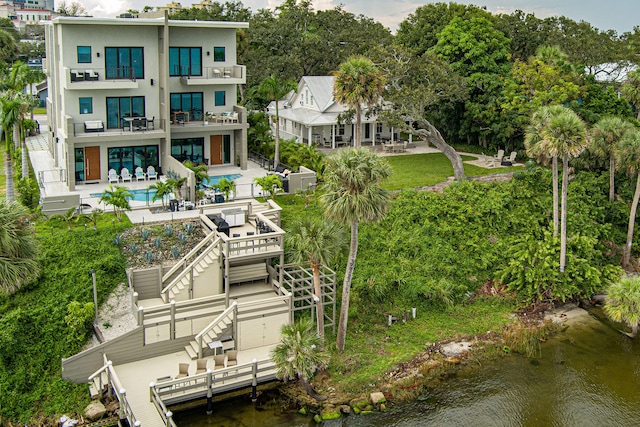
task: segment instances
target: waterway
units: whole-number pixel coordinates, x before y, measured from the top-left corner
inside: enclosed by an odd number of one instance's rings
[[[518,356],[505,357],[476,369],[466,369],[431,388],[419,401],[391,407],[387,412],[364,416],[349,416],[324,424],[328,426],[461,426],[538,427],[542,426],[575,427],[592,426],[613,427],[640,426],[640,337],[632,340],[616,331],[618,326],[607,321],[598,309],[574,321],[566,330],[541,345],[541,357],[529,358]],[[315,424],[311,419],[283,409],[277,399],[269,398],[256,408],[244,397],[217,404],[215,413],[210,416],[204,414],[202,408],[176,414],[178,427],[225,426],[310,426]]]

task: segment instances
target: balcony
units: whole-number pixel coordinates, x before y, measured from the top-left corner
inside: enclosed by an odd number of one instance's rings
[[[211,85],[234,84],[246,84],[246,67],[242,65],[234,65],[230,67],[225,67],[221,66],[217,67],[203,67],[201,75],[192,75],[188,73],[185,75],[181,76],[181,82],[185,85],[189,86],[198,85]]]
[[[79,138],[93,138],[98,137],[102,138],[111,136],[116,137],[123,137],[141,139],[149,139],[163,137],[166,127],[166,120],[154,117],[152,118],[130,118],[123,119],[121,127],[117,128],[106,128],[106,122],[99,120],[92,120],[81,122],[72,122],[72,136]]]
[[[133,68],[104,69],[100,68],[74,69],[65,68],[65,89],[70,90],[98,90],[121,89],[138,89],[138,83],[133,72]]]

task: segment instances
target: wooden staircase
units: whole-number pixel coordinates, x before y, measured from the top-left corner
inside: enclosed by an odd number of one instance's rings
[[[216,341],[221,341],[223,346],[222,350],[230,349],[235,347],[233,330],[237,319],[237,303],[235,302],[213,321],[202,330],[185,348],[185,350],[191,359],[201,358],[203,351],[209,348],[209,343]],[[230,339],[223,339],[227,337],[233,337]]]

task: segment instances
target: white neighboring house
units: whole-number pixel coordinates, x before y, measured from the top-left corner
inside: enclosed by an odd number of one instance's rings
[[[170,169],[188,177],[192,201],[195,193],[193,173],[181,164],[185,160],[210,166],[240,163],[241,169],[246,169],[247,155],[246,135],[248,126],[245,109],[237,105],[237,86],[246,82],[246,68],[236,63],[236,30],[249,27],[247,23],[236,22],[186,21],[168,20],[166,16],[160,19],[130,19],[75,17],[58,17],[47,23],[45,29],[46,51],[44,70],[48,77],[47,111],[50,128],[48,139],[55,166],[60,169],[69,191],[74,191],[76,183],[107,182],[109,169],[120,171],[125,167],[132,173],[138,167],[154,166],[158,171]]]
[[[345,145],[355,146],[353,139],[355,135],[355,118],[349,123],[339,123],[339,115],[349,110],[346,105],[336,102],[333,96],[335,76],[305,76],[299,81],[297,93],[291,93],[279,102],[278,106],[280,134],[281,139],[295,139],[300,143],[311,145],[315,143],[325,147],[335,148]],[[377,119],[375,114],[368,116],[366,106],[363,110],[361,121],[362,129],[361,133],[362,143],[369,143],[373,145],[384,140],[398,139],[397,133]],[[271,102],[267,108],[267,113],[272,119],[275,115],[275,103]],[[273,118],[271,122],[273,127]]]

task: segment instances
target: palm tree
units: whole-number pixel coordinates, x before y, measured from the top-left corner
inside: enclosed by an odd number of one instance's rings
[[[616,160],[616,164],[620,169],[625,169],[630,176],[637,175],[636,184],[633,200],[631,205],[628,225],[627,240],[624,248],[624,252],[622,264],[626,269],[629,265],[630,257],[633,238],[636,213],[640,196],[640,130],[634,129],[625,134],[621,140],[615,154]]]
[[[352,56],[339,66],[338,70],[334,72],[335,79],[334,88],[334,97],[337,102],[344,103],[351,109],[355,111],[356,126],[355,133],[355,147],[359,148],[361,144],[361,117],[363,105],[370,106],[378,102],[384,90],[385,82],[384,75],[380,72],[372,61],[365,57],[361,56]]]
[[[114,213],[120,222],[122,220],[122,212],[125,210],[131,210],[129,201],[133,196],[127,187],[110,185],[102,194],[99,201],[105,203],[105,205],[112,205],[114,209]]]
[[[11,202],[0,199],[0,254],[0,290],[6,293],[12,293],[38,276],[40,267],[38,262],[39,250],[34,234],[26,220],[29,214],[25,207],[16,202]]]
[[[389,163],[372,151],[362,148],[349,148],[341,150],[327,158],[325,173],[325,192],[321,197],[327,217],[344,224],[349,225],[351,229],[350,250],[343,283],[342,302],[336,344],[339,350],[344,350],[348,318],[350,288],[358,250],[358,225],[360,221],[371,222],[378,221],[386,214],[389,204],[389,196],[387,191],[382,188],[381,182],[390,176],[391,170]]]
[[[324,298],[321,286],[320,271],[322,265],[331,264],[345,244],[345,238],[342,228],[336,223],[325,219],[319,220],[313,217],[307,216],[298,221],[293,223],[286,237],[286,242],[291,261],[298,264],[309,262],[313,274],[314,294],[319,300],[316,305],[318,334],[324,339],[324,315],[323,310]]]
[[[20,123],[26,110],[25,105],[22,101],[20,96],[7,94],[0,98],[2,129],[12,129],[14,132],[5,132],[6,149],[5,156],[6,192],[6,198],[9,202],[15,200],[15,195],[13,177],[13,169],[11,153],[18,145],[21,139]]]
[[[526,150],[528,156],[544,161],[549,157],[548,153],[542,148],[543,135],[543,131],[550,117],[559,111],[560,106],[552,106],[548,107],[544,107],[535,112],[532,117],[529,126],[526,128],[524,141]],[[557,238],[559,227],[559,193],[558,170],[558,156],[551,156],[552,167],[553,213],[553,235]]]
[[[63,214],[58,214],[51,217],[51,219],[54,219],[59,220],[66,223],[67,225],[68,231],[71,231],[71,224],[74,220],[76,217],[76,208],[75,206],[70,208]]]
[[[279,101],[289,93],[297,90],[297,85],[294,81],[288,80],[284,80],[272,73],[270,76],[266,78],[256,87],[255,91],[257,95],[266,100],[273,101],[275,105],[275,114],[274,118],[275,122],[275,145],[274,162],[273,167],[276,168],[280,162],[279,155],[280,136],[279,129]]]
[[[607,291],[607,296],[605,300],[604,311],[612,320],[619,322],[625,322],[632,330],[631,334],[626,334],[633,339],[637,335],[640,322],[640,277],[628,277],[622,278],[620,282],[610,285]]]
[[[276,376],[285,381],[298,378],[309,395],[318,400],[323,400],[327,397],[319,396],[312,388],[308,381],[318,369],[324,369],[328,363],[330,356],[322,351],[322,338],[315,332],[313,322],[308,318],[303,318],[292,324],[284,324],[281,329],[281,343],[269,354],[276,366]]]
[[[569,157],[577,157],[585,149],[587,136],[586,131],[586,124],[577,114],[567,107],[560,106],[555,114],[551,115],[543,127],[542,135],[541,148],[553,157],[562,157],[563,172],[562,183],[560,222],[560,237],[561,241],[560,260],[560,271],[564,273],[566,261],[566,229],[567,207],[568,181],[568,165]]]
[[[155,193],[152,198],[152,201],[155,201],[159,199],[162,201],[162,206],[163,212],[165,209],[165,197],[169,196],[173,192],[174,188],[172,182],[169,180],[165,181],[158,181],[154,184],[151,185],[147,188],[150,190],[155,190]]]
[[[34,84],[39,83],[46,79],[46,75],[39,69],[27,67],[24,77],[24,82],[29,88],[29,98],[35,102],[32,89]],[[30,117],[33,121],[33,108],[36,105],[32,105],[32,108],[30,108]]]
[[[222,176],[215,185],[215,188],[219,191],[224,194],[225,201],[229,201],[230,195],[233,191],[234,194],[236,191],[236,184],[234,180],[230,180]]]
[[[627,74],[627,81],[622,85],[621,90],[622,94],[626,100],[636,108],[637,112],[637,119],[640,120],[640,69],[636,69],[631,71]]]
[[[274,174],[270,174],[262,177],[258,177],[254,178],[254,183],[261,187],[263,193],[266,198],[270,196],[274,198],[277,193],[282,187],[282,182],[279,176]]]
[[[618,143],[622,139],[626,132],[634,127],[631,123],[617,116],[609,116],[601,119],[594,125],[590,132],[590,149],[598,156],[604,158],[609,158],[609,171],[610,175],[609,184],[609,200],[613,203],[615,194],[615,150]]]
[[[101,216],[103,215],[104,211],[98,208],[94,208],[89,214],[83,214],[79,216],[79,218],[90,221],[93,225],[93,229],[97,231],[97,223]]]
[[[187,182],[187,178],[185,177],[180,177],[179,175],[175,175],[177,176],[169,178],[166,180],[167,186],[168,184],[171,188],[173,192],[174,189],[177,193],[179,199],[182,199],[182,189],[183,185]],[[170,190],[169,193],[171,192]]]

